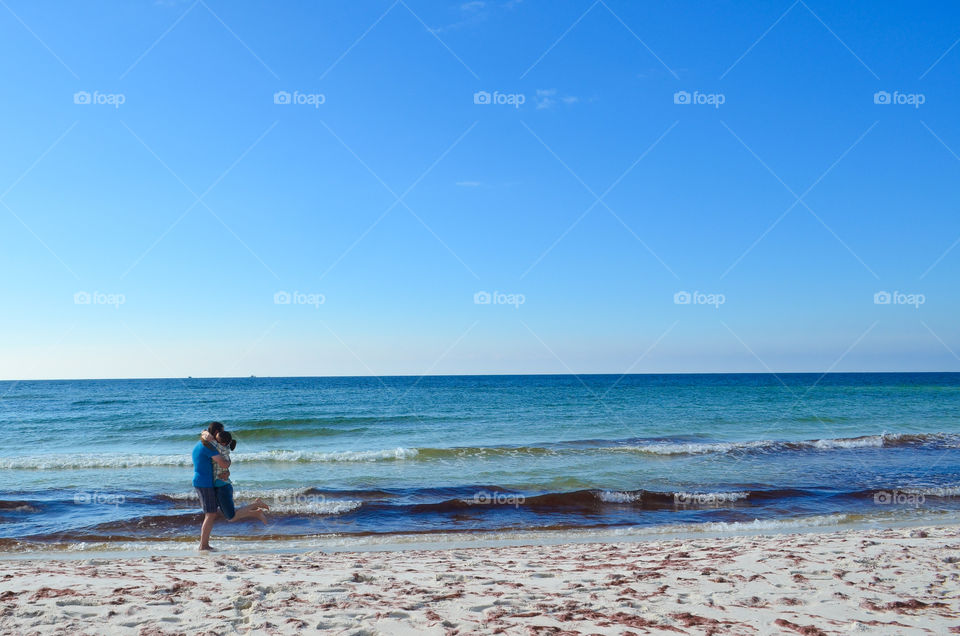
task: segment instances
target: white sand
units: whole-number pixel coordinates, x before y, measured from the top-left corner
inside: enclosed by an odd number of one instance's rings
[[[937,634],[960,633],[960,530],[942,527],[647,542],[355,553],[239,556],[221,553],[185,557],[67,560],[49,558],[0,561],[0,632],[16,634],[292,633],[317,630],[348,634],[424,634],[487,633],[530,634],[636,634],[673,632],[695,634]]]

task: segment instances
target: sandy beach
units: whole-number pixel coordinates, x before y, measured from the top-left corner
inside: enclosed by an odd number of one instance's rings
[[[310,630],[349,634],[455,634],[459,633],[600,634],[688,633],[693,634],[933,634],[960,633],[960,530],[957,526],[655,541],[402,551],[234,555],[223,553],[176,557],[5,560],[0,577],[0,632],[22,634],[60,634],[293,633]]]

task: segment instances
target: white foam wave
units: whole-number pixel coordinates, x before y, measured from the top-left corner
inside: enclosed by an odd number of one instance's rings
[[[608,451],[635,452],[659,455],[695,455],[716,453],[720,454],[741,451],[767,450],[779,448],[810,449],[821,450],[865,448],[881,448],[888,442],[894,442],[902,438],[901,434],[884,434],[850,438],[834,438],[794,441],[770,440],[759,440],[744,442],[680,443],[656,443],[643,445],[614,447],[601,449]]]
[[[311,495],[308,488],[268,489],[247,489],[241,488],[235,491],[234,496],[237,508],[257,499],[261,500],[269,506],[269,512],[274,513],[297,514],[341,514],[360,507],[363,502],[358,500],[341,500],[329,499],[323,495]],[[191,492],[165,493],[164,497],[176,500],[193,501],[199,499],[195,491]]]
[[[900,491],[908,494],[912,494],[937,497],[952,497],[960,495],[960,486],[948,486],[946,487],[924,487],[906,488],[900,489]]]
[[[694,455],[790,449],[829,450],[838,449],[879,448],[902,439],[904,434],[884,434],[859,437],[793,441],[773,440],[760,440],[737,442],[671,443],[663,442],[626,446],[614,446],[579,449],[585,452],[638,453],[667,456],[678,455]],[[191,466],[192,460],[188,453],[171,455],[115,454],[89,454],[58,454],[0,458],[0,469],[30,469],[41,470],[167,466]],[[422,449],[398,447],[393,449],[321,452],[313,451],[274,450],[249,453],[233,453],[233,459],[240,462],[273,462],[294,463],[395,461],[413,459],[430,460],[439,453],[450,452],[450,449]],[[950,443],[952,447],[960,447],[960,436],[943,434],[923,434],[915,436],[922,442]],[[454,453],[484,455],[498,450],[489,448],[473,449],[453,449]],[[511,453],[523,454],[525,449],[511,449]]]
[[[362,461],[401,460],[415,458],[419,453],[418,449],[400,447],[393,449],[358,451],[325,452],[305,451],[291,451],[275,450],[244,454],[239,452],[231,456],[238,461],[259,462],[345,462]]]
[[[820,450],[835,449],[864,448],[869,447],[882,447],[886,440],[894,441],[900,438],[900,435],[892,434],[883,434],[879,435],[856,438],[822,439],[803,443],[803,444]]]
[[[361,506],[363,502],[359,500],[348,500],[330,499],[323,495],[317,495],[309,494],[310,488],[262,489],[247,489],[242,487],[234,491],[235,504],[239,507],[258,499],[269,505],[269,513],[301,514],[341,514],[355,509]],[[169,499],[181,501],[195,501],[199,498],[195,490],[175,493],[165,493],[161,496]]]
[[[282,500],[304,496],[309,492],[309,488],[260,489],[253,489],[235,486],[234,498],[238,501],[251,500],[259,498],[267,502],[275,500]],[[194,500],[198,498],[196,490],[172,493],[162,493],[162,497],[175,500]]]
[[[356,500],[330,500],[302,501],[295,499],[290,502],[267,502],[270,507],[268,513],[301,514],[312,514],[331,515],[342,514],[359,508],[363,502]]]
[[[762,520],[756,519],[751,522],[708,522],[701,524],[690,524],[684,529],[701,532],[752,532],[768,530],[778,530],[839,525],[848,519],[849,515],[843,514],[809,516],[804,518]]]
[[[727,453],[738,450],[765,449],[781,443],[771,440],[759,440],[761,441],[742,442],[692,443],[662,443],[639,446],[627,446],[607,448],[601,450],[646,453],[660,455],[690,455],[716,453]]]
[[[149,455],[127,454],[65,454],[58,455],[30,456],[0,459],[0,469],[26,469],[47,470],[101,468],[122,468],[156,466],[183,466],[192,465],[191,455]]]
[[[46,470],[147,467],[158,466],[192,466],[191,456],[187,453],[175,455],[108,454],[65,454],[17,457],[0,459],[0,469],[23,469]],[[350,462],[403,460],[413,458],[419,454],[417,449],[399,447],[394,449],[359,451],[323,452],[275,450],[252,453],[232,453],[232,460],[239,462],[300,462],[304,463],[325,462]]]

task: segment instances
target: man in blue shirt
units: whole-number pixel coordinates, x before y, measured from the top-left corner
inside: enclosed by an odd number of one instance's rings
[[[214,479],[212,462],[216,462],[224,468],[228,468],[228,463],[214,447],[205,445],[201,440],[194,448],[192,454],[194,469],[193,484],[198,493],[204,515],[202,526],[199,550],[213,550],[209,544],[209,538],[218,508],[216,493],[214,487]],[[214,438],[224,428],[223,424],[219,422],[212,422],[207,429]]]

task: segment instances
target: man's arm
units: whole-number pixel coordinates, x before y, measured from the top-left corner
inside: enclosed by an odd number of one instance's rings
[[[228,468],[230,464],[229,460],[228,460],[221,455],[219,451],[213,444],[208,441],[210,438],[209,434],[201,434],[201,443],[211,454],[211,459],[215,462],[222,468]]]
[[[212,437],[207,430],[203,430],[200,435],[201,442],[206,449],[216,452],[220,452],[216,448],[212,443]]]

